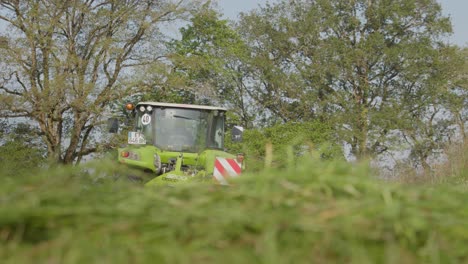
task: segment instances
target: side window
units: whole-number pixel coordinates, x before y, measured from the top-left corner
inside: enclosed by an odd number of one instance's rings
[[[224,134],[224,117],[219,115],[213,117],[213,124],[211,134],[211,147],[221,149],[223,148]]]

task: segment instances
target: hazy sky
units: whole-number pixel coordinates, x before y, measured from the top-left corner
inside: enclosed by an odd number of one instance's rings
[[[462,46],[468,46],[468,0],[437,0],[441,3],[444,14],[450,16],[452,21],[454,33],[449,40],[452,43]],[[217,0],[220,8],[227,18],[235,20],[240,12],[245,12],[258,7],[259,5],[264,6],[268,2],[274,2],[276,1],[258,0]]]

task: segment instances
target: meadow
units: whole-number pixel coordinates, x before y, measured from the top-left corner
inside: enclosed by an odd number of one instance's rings
[[[5,263],[287,263],[468,263],[468,203],[468,176],[465,158],[458,161],[457,171],[438,180],[412,181],[379,180],[366,164],[352,164],[341,161],[325,161],[307,155],[297,162],[298,166],[280,169],[273,168],[245,174],[226,187],[207,183],[197,183],[149,188],[117,176],[123,171],[111,162],[90,163],[85,167],[62,167],[20,175],[3,174],[0,189],[0,259]]]

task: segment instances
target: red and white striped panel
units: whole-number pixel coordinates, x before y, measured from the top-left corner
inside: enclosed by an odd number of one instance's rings
[[[215,163],[213,175],[215,180],[219,183],[223,185],[228,185],[228,183],[226,179],[229,177],[236,177],[240,175],[241,173],[241,164],[239,164],[235,159],[231,159],[218,157],[215,159]]]

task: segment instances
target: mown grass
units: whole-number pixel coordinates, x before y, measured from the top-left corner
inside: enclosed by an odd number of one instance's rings
[[[121,169],[102,162],[92,169],[62,168],[12,177],[2,177],[0,188],[0,258],[3,263],[313,263],[468,263],[468,203],[468,192],[457,184],[406,185],[376,180],[365,166],[353,165],[342,162],[327,162],[307,157],[295,169],[268,170],[258,173],[244,175],[227,187],[208,184],[196,184],[150,188],[116,179],[113,175]],[[459,177],[468,177],[465,173]]]

